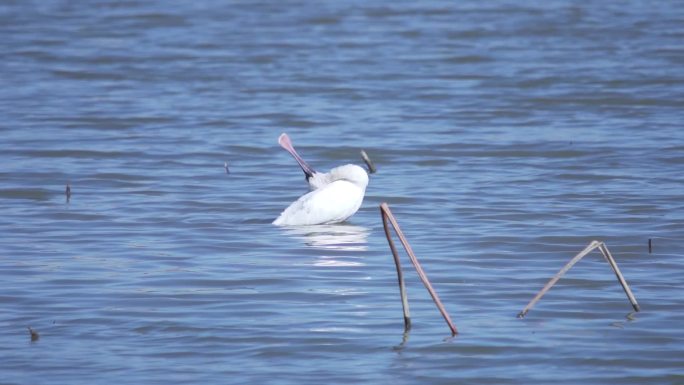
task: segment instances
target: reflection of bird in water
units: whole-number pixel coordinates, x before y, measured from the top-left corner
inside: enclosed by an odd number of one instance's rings
[[[370,230],[367,227],[342,224],[333,224],[331,225],[301,226],[289,227],[285,230],[287,234],[304,240],[307,245],[314,248],[332,250],[361,251],[367,250],[367,238]]]
[[[369,180],[368,175],[362,167],[350,164],[337,167],[326,173],[317,172],[306,163],[295,150],[287,134],[282,134],[279,139],[279,144],[291,154],[299,164],[303,171],[312,191],[302,196],[283,211],[273,224],[281,226],[290,226],[328,224],[343,222],[354,214],[361,206]]]

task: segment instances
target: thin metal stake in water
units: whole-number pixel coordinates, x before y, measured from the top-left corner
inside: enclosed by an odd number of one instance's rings
[[[404,312],[404,319],[405,329],[409,330],[411,326],[409,308],[404,279],[398,253],[391,237],[388,224],[389,221],[402,244],[419,276],[445,320],[453,335],[458,333],[457,329],[451,319],[417,259],[411,247],[390,210],[388,205],[383,202],[380,206],[380,210],[384,228],[387,239],[394,258],[396,268],[399,282],[402,304]]]
[[[398,278],[398,282],[400,289],[400,293],[402,304],[404,319],[405,331],[411,330],[411,324],[409,304],[408,302],[402,268],[398,253],[392,239],[390,231],[386,221],[384,219],[384,212],[383,214],[383,226],[390,248],[392,252],[395,264],[397,274]],[[382,208],[381,211],[382,214]]]
[[[595,249],[598,248],[610,265],[615,273],[627,296],[635,311],[639,311],[640,309],[629,287],[617,266],[617,264],[608,249],[605,243],[594,240],[583,250],[574,257],[553,277],[549,281],[518,315],[519,318],[523,318],[527,313],[556,282],[574,265],[585,256]]]
[[[604,242],[600,242],[599,249],[612,268],[615,274],[630,302],[635,311],[639,313],[640,308],[632,292],[622,274],[618,267],[616,262]]]

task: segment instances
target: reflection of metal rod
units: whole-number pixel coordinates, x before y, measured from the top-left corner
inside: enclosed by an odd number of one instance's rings
[[[383,202],[380,206],[381,215],[384,229],[388,242],[394,258],[399,282],[402,304],[404,312],[404,317],[405,329],[409,330],[411,326],[409,309],[404,280],[398,254],[395,246],[392,240],[388,225],[389,221],[402,244],[419,276],[448,325],[453,335],[456,335],[458,332],[437,294],[430,283],[426,275],[412,250],[411,247],[390,210],[388,205]]]
[[[527,313],[556,282],[574,265],[585,256],[595,249],[598,248],[608,262],[615,273],[627,296],[635,311],[639,311],[640,309],[630,289],[620,271],[614,259],[610,253],[605,243],[594,240],[583,250],[574,257],[553,277],[549,281],[518,315],[519,318],[523,318]]]

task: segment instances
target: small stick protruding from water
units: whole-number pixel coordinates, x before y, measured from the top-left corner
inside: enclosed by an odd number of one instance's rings
[[[650,255],[652,252],[652,240],[650,237],[648,240],[648,249]]]
[[[31,342],[35,342],[35,341],[39,340],[40,336],[38,332],[30,327],[29,325],[28,327],[27,327],[30,334]]]
[[[549,281],[518,315],[518,318],[523,318],[527,313],[541,298],[572,266],[593,250],[598,248],[610,265],[617,277],[635,311],[640,311],[639,307],[629,287],[617,266],[617,264],[608,249],[604,242],[594,240],[583,250],[574,257],[553,277]]]
[[[361,150],[361,155],[363,159],[366,164],[368,169],[371,174],[376,172],[377,170],[373,163],[370,159],[365,150]]]
[[[453,335],[459,334],[457,329],[443,305],[436,292],[433,288],[406,238],[400,228],[387,203],[382,202],[380,206],[381,216],[383,222],[383,226],[393,255],[397,271],[399,281],[401,298],[404,311],[405,331],[409,330],[411,325],[408,304],[401,266],[399,262],[399,257],[389,232],[388,221],[392,226],[397,236],[401,242],[412,263],[424,285],[428,291],[437,307],[445,320]]]
[[[224,162],[224,167],[226,175],[227,174],[231,173],[230,172],[228,165],[228,163],[226,162]]]
[[[65,190],[66,200],[67,204],[68,203],[70,202],[71,194],[71,189],[70,184],[67,183]]]

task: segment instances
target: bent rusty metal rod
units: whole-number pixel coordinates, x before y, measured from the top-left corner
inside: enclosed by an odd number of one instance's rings
[[[584,249],[574,257],[553,277],[549,281],[518,315],[518,318],[523,318],[527,313],[556,282],[574,265],[585,256],[595,249],[598,248],[604,256],[611,266],[617,277],[634,309],[639,312],[639,307],[632,293],[618,268],[614,259],[603,242],[594,240]]]
[[[411,324],[408,302],[402,270],[397,251],[392,240],[388,225],[388,220],[402,244],[419,276],[446,322],[452,333],[455,336],[458,332],[456,327],[451,320],[451,319],[417,259],[411,247],[399,226],[388,205],[383,202],[380,207],[384,230],[393,255],[397,271],[404,314],[405,329],[409,331]]]
[[[588,246],[574,257],[553,277],[549,281],[541,290],[528,304],[518,315],[518,318],[523,318],[527,313],[556,282],[574,265],[586,255],[599,246],[599,241],[592,241]]]

